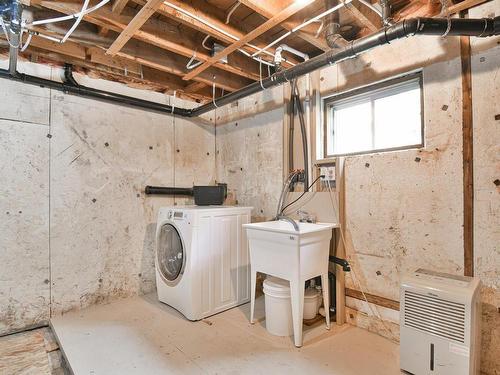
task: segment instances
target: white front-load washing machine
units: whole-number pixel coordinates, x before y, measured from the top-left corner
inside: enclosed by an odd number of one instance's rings
[[[157,225],[155,260],[157,291],[159,300],[178,310],[189,320],[198,320],[249,301],[250,297],[250,284],[249,255],[246,235],[242,225],[250,222],[251,207],[225,206],[174,206],[160,208]]]

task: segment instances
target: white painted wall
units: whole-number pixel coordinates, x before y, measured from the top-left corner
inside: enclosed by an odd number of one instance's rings
[[[0,168],[2,179],[0,196],[0,334],[46,323],[50,316],[111,299],[153,291],[155,286],[153,250],[155,225],[158,208],[164,205],[190,203],[190,199],[163,197],[146,197],[143,192],[145,184],[187,186],[212,183],[215,175],[215,129],[207,121],[180,119],[172,116],[81,98],[42,88],[0,80]],[[161,94],[128,88],[123,85],[77,76],[77,81],[89,86],[102,88],[167,104],[173,99]],[[20,70],[46,78],[59,79],[60,71],[46,66],[23,63]],[[180,100],[176,99],[176,105],[183,105]]]

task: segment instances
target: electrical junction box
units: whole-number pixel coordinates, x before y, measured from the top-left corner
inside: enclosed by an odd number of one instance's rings
[[[326,177],[321,180],[325,181],[335,181],[335,166],[330,166],[326,167],[326,166],[320,168],[320,174],[325,176]]]
[[[215,43],[214,43],[212,51],[212,56],[215,56],[226,48],[222,45]],[[226,56],[219,60],[222,63],[227,64],[228,62],[228,57]]]

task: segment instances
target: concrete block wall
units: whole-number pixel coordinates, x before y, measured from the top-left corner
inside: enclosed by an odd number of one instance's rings
[[[186,120],[167,115],[81,98],[42,88],[1,80],[0,85],[0,168],[2,179],[0,196],[0,335],[38,325],[46,324],[51,316],[112,299],[153,291],[155,287],[153,244],[157,211],[160,206],[190,203],[190,199],[179,197],[146,197],[143,191],[146,184],[188,186],[213,183],[215,176],[215,130],[208,120]],[[173,99],[161,94],[132,89],[113,83],[77,76],[80,83],[168,104]],[[22,63],[20,70],[46,78],[59,79],[60,69],[39,65]],[[183,105],[180,100],[176,98],[176,105]]]

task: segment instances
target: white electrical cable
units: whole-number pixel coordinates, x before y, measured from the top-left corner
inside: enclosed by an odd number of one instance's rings
[[[191,58],[188,62],[186,66],[186,68],[190,70],[195,68],[203,63],[202,61],[199,61],[193,64],[192,64],[196,57],[196,51],[193,51],[193,54]]]
[[[21,39],[19,39],[19,41],[17,45],[13,45],[10,39],[9,35],[9,31],[7,25],[6,26],[2,17],[0,17],[0,25],[2,28],[5,34],[6,39],[10,47],[14,48],[18,48],[20,47]]]
[[[38,25],[54,23],[64,21],[71,20],[80,17],[81,11],[79,12],[71,15],[58,17],[49,19],[41,20],[34,21],[22,26],[34,26]],[[83,15],[86,15],[100,8],[110,1],[111,0],[103,0],[94,6],[87,9],[83,12]]]
[[[210,38],[210,35],[207,34],[205,38],[203,40],[201,44],[202,44],[202,47],[210,51],[213,49],[205,45],[206,41]]]
[[[32,34],[28,33],[28,36],[26,41],[22,46],[20,50],[20,52],[24,52],[28,47],[32,39]]]
[[[341,3],[325,11],[305,22],[297,26],[272,42],[263,48],[255,52],[251,57],[254,57],[261,53],[268,53],[267,50],[278,43],[282,40],[299,30],[314,22],[316,22],[322,18],[338,10],[353,0],[346,0]]]
[[[226,19],[225,24],[228,24],[230,20],[231,15],[232,15],[237,8],[242,4],[238,1],[230,10],[227,15]]]
[[[167,1],[164,1],[163,4],[187,16],[192,18],[218,32],[238,42],[240,39],[236,36],[202,18],[196,15],[191,13],[180,7]],[[248,46],[256,50],[259,50],[259,47],[249,43],[247,43]],[[273,54],[269,52],[265,52],[270,56],[273,56]]]
[[[393,340],[396,340],[391,330],[389,329],[376,308],[376,306],[374,310],[371,304],[366,297],[364,289],[354,270],[354,267],[350,267],[352,272],[353,280],[358,286],[368,307],[372,314],[372,315],[378,318],[387,332]],[[334,197],[331,189],[330,180],[327,180],[327,184],[330,198],[332,205],[333,210],[338,213],[339,212],[338,207],[338,203]],[[341,240],[345,249],[347,249],[346,242],[343,232],[344,229],[340,223],[339,219],[339,229]]]
[[[174,90],[172,104],[172,109],[171,113],[173,114],[175,109],[175,105],[176,93],[177,90]]]
[[[212,100],[213,104],[217,109],[218,107],[218,106],[215,101],[216,86],[215,83],[215,75],[213,78],[213,82],[212,95],[213,95]]]
[[[67,32],[62,39],[60,43],[64,43],[78,26],[83,18],[88,7],[90,0],[85,0],[81,10],[78,17],[72,26]]]

